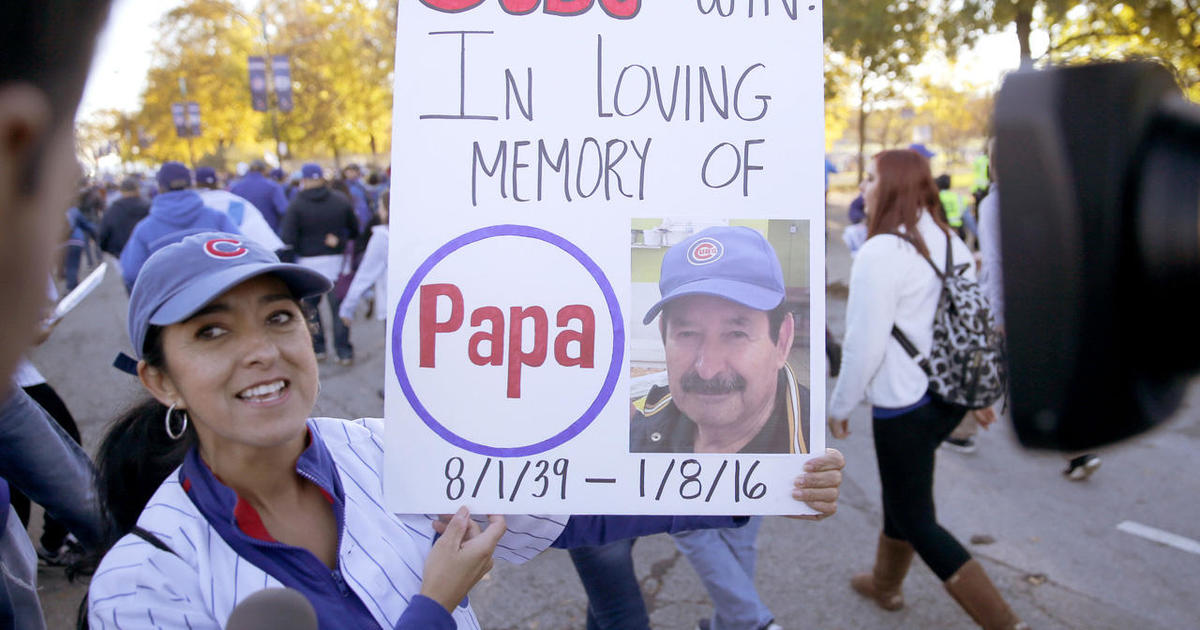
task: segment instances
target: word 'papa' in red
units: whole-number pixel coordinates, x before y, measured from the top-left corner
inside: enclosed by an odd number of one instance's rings
[[[539,5],[543,5],[543,11],[548,14],[567,16],[581,15],[591,9],[597,0],[544,0],[516,0],[498,0],[502,9],[509,14],[520,15],[531,13],[537,9]],[[598,0],[600,5],[607,14],[617,19],[631,19],[640,11],[640,0]],[[426,6],[440,11],[454,13],[470,10],[483,4],[485,0],[421,0]]]
[[[468,359],[475,365],[504,366],[507,353],[507,398],[521,398],[521,371],[524,366],[540,367],[547,359],[549,340],[549,320],[545,309],[539,306],[510,306],[507,320],[503,310],[495,306],[482,306],[471,311],[470,326],[480,329],[470,337],[467,346]],[[436,335],[457,332],[464,324],[465,310],[462,292],[457,285],[444,283],[423,285],[420,290],[419,315],[419,365],[423,368],[434,368],[436,361]],[[555,320],[559,330],[554,339],[554,360],[559,366],[589,368],[594,367],[595,313],[587,305],[567,305],[558,310]],[[526,320],[532,322],[534,332],[533,347],[527,350],[522,343]],[[438,302],[441,297],[449,298],[450,314],[444,321],[438,321]],[[578,344],[578,356],[572,356],[567,352],[571,343]],[[580,331],[568,328],[572,321],[580,322]],[[490,330],[482,324],[486,322],[490,324]],[[482,351],[486,341],[487,352]]]

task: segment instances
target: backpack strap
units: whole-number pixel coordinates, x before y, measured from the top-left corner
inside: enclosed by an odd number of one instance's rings
[[[911,358],[918,363],[927,376],[932,376],[932,370],[927,357],[922,356],[913,343],[897,326],[893,325],[891,334]],[[953,273],[952,241],[949,232],[945,232],[946,240],[946,262],[945,271],[940,270],[927,254],[922,254],[922,258],[926,260],[944,286],[949,274]],[[896,234],[915,245],[906,235]]]
[[[949,274],[953,273],[954,268],[953,264],[952,245],[951,237],[949,231],[945,231],[946,243],[946,253],[945,274]],[[945,277],[939,274],[944,281]]]
[[[945,272],[938,267],[927,254],[921,253],[915,241],[908,235],[897,231],[890,233],[896,236],[907,242],[915,248],[917,252],[930,266],[938,278],[945,282],[946,278],[946,274],[952,272],[952,258],[950,246],[950,237],[948,232],[946,233],[947,243],[947,258]]]
[[[893,325],[891,332],[892,337],[894,337],[910,357],[920,366],[927,376],[932,376],[932,370],[927,357],[921,356],[919,351],[911,341],[897,326]]]
[[[135,524],[130,533],[135,535],[142,539],[161,551],[165,551],[174,555],[179,556],[169,546],[154,534]]]

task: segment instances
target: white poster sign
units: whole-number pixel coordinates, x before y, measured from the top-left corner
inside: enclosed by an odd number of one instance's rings
[[[792,482],[810,453],[824,452],[824,261],[822,31],[820,2],[808,0],[407,0],[400,3],[395,87],[386,405],[386,503],[394,512],[445,513],[465,504],[474,512],[632,514],[797,514],[807,510],[791,498]]]

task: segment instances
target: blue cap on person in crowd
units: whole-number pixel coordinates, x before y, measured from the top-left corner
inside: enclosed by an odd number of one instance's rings
[[[725,299],[756,310],[771,310],[783,302],[786,293],[781,265],[773,247],[760,232],[744,226],[728,227],[722,226],[705,229],[669,249],[664,256],[659,283],[661,299],[650,308],[642,322],[648,325],[670,300],[689,295],[709,295]]]
[[[158,171],[156,178],[159,189],[163,191],[180,190],[190,187],[192,182],[190,170],[184,164],[174,161],[169,161],[162,164]]]
[[[303,179],[323,179],[323,171],[319,164],[311,163],[307,163],[302,166],[301,172]]]
[[[218,232],[204,232],[191,235],[152,254],[141,269],[131,292],[128,314],[128,329],[135,356],[141,360],[147,331],[151,325],[164,326],[184,321],[217,297],[244,281],[262,274],[272,274],[282,279],[297,299],[323,294],[333,286],[324,275],[300,265],[280,262],[274,252],[240,235]]]
[[[285,178],[285,172],[280,168],[275,168],[270,171],[269,175],[272,179],[281,180]]]
[[[217,174],[214,168],[210,167],[197,167],[195,173],[197,184],[217,184]]]
[[[923,143],[914,143],[909,145],[909,149],[919,154],[923,157],[927,159],[934,157],[936,153],[927,148]]]

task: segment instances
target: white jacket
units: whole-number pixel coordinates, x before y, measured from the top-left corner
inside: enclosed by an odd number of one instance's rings
[[[339,309],[339,317],[353,320],[359,302],[368,289],[375,286],[375,314],[377,319],[384,320],[386,315],[386,292],[388,261],[388,245],[389,229],[387,225],[378,225],[372,228],[372,236],[366,247],[363,257]]]
[[[932,324],[942,283],[930,266],[910,243],[896,235],[876,235],[868,240],[859,251],[852,265],[841,370],[827,410],[830,417],[844,420],[865,397],[874,407],[901,408],[917,402],[928,389],[928,378],[920,367],[891,335],[893,325],[897,326],[925,357],[932,347]],[[923,212],[916,225],[936,266],[944,267],[947,238],[928,213]],[[954,266],[967,265],[965,276],[975,279],[973,259],[966,245],[955,235],[951,235]]]

